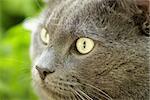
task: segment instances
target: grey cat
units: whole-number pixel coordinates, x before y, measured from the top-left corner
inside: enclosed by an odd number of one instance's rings
[[[140,3],[134,0],[49,0],[47,2],[48,6],[45,11],[41,14],[40,18],[40,22],[36,30],[32,35],[31,52],[31,58],[33,62],[32,74],[33,80],[33,85],[37,93],[42,100],[149,100],[150,92],[149,80],[150,76],[149,71],[149,56],[150,58],[149,52],[150,48],[149,17],[148,6]],[[144,3],[146,4],[150,2]]]

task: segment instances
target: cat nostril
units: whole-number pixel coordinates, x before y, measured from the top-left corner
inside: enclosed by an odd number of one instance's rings
[[[44,80],[48,74],[54,73],[55,71],[54,70],[50,70],[47,68],[41,68],[37,66],[36,65],[36,69],[37,69],[42,80]]]

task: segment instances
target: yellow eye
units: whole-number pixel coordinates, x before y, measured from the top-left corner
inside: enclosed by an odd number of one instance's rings
[[[41,40],[46,44],[50,43],[49,42],[49,35],[46,30],[47,29],[43,28],[40,33]]]
[[[86,54],[90,52],[91,52],[94,47],[94,41],[92,39],[86,38],[79,38],[76,43],[76,47],[79,53],[80,52],[82,54]]]

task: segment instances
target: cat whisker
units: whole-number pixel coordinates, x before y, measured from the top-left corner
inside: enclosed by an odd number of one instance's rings
[[[72,93],[73,99],[74,100],[78,100],[78,96],[77,95],[72,88],[70,88]]]
[[[72,94],[68,97],[71,99],[68,100],[80,100],[80,99],[76,93],[74,92],[73,88],[70,88],[69,86],[71,93]]]
[[[80,89],[77,89],[75,93],[78,94],[80,96],[80,98],[82,98],[83,99],[84,97],[89,100],[94,100],[89,96],[87,94],[82,91]],[[57,80],[57,82],[62,84],[68,85],[69,86],[72,85],[73,87],[74,85],[78,85],[79,86],[80,84],[79,83],[74,83],[73,82],[71,83],[71,82],[59,81]],[[72,91],[74,89],[70,87]],[[66,88],[68,88],[67,86]],[[58,86],[59,87],[59,86]],[[63,87],[64,88],[64,87]],[[75,90],[74,90],[75,91]],[[82,95],[81,95],[82,94]],[[82,96],[82,97],[81,97]]]
[[[52,81],[48,78],[47,78],[49,82],[49,83],[46,84],[57,87],[63,88],[67,90],[71,90],[67,88],[69,87],[70,88],[71,87],[70,84],[65,83],[64,85],[64,83],[57,81],[55,82],[58,84],[52,83],[55,81],[51,82]],[[61,83],[61,86],[60,84]]]
[[[70,96],[70,98],[73,97],[73,99],[75,99],[75,100],[81,100],[82,99],[82,100],[87,100],[84,98],[84,96],[81,95],[82,94],[77,91],[72,87],[70,85],[75,86],[77,85],[79,86],[79,83],[73,83],[73,82],[71,83],[71,82],[59,81],[59,80],[56,80],[56,82],[61,83],[63,86],[64,89],[66,87],[66,89],[69,89],[71,93],[72,92],[73,93],[72,96]],[[56,86],[56,84],[49,83],[49,85],[51,85],[51,86]],[[62,87],[57,85],[57,87]],[[89,98],[85,95],[86,98]],[[88,99],[88,100],[92,100],[92,99]],[[49,81],[50,81],[50,78]],[[56,91],[59,92],[59,91]],[[64,85],[65,85],[65,86]],[[71,99],[70,99],[71,100]]]
[[[85,93],[79,89],[77,91],[81,93],[85,98],[89,100],[94,100],[92,98]]]
[[[80,100],[80,98],[77,94],[73,92],[74,96],[75,96],[75,100]]]
[[[106,93],[100,89],[88,83],[91,83],[87,81],[89,80],[86,80],[82,78],[80,77],[82,76],[77,76],[78,74],[77,75],[76,73],[77,79],[78,79],[82,82],[78,83],[83,87],[88,88],[90,88],[91,92],[93,89],[93,93],[94,92],[101,97],[103,97],[108,100],[112,100],[112,98]],[[94,93],[93,95],[95,95]]]
[[[92,91],[98,94],[96,95],[101,95],[99,96],[106,98],[108,100],[112,100],[112,98],[107,94],[103,91],[96,87],[87,83],[85,83],[81,86],[88,88],[86,87],[90,87],[94,90],[96,91]],[[99,92],[96,92],[97,91]]]
[[[55,81],[69,86],[71,85],[74,86],[79,86],[80,84],[76,82],[72,82],[64,81],[59,81],[57,80]],[[53,81],[54,81],[54,80],[53,79]]]
[[[75,90],[73,90],[77,96],[80,96],[78,97],[81,99],[78,100],[82,99],[83,100],[85,100],[83,96]]]

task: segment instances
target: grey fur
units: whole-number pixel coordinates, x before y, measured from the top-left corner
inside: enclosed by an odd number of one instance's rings
[[[102,100],[149,100],[150,93],[149,90],[150,79],[149,69],[150,65],[149,64],[150,37],[143,34],[141,29],[142,25],[147,19],[146,14],[139,8],[133,0],[58,0],[51,2],[45,11],[42,15],[43,21],[39,26],[37,31],[32,34],[31,52],[31,56],[33,63],[34,67],[32,69],[33,79],[33,83],[36,90],[41,99],[46,100]],[[95,41],[95,46],[92,52],[86,55],[79,54],[76,50],[75,45],[75,41],[80,37],[89,37]],[[45,80],[41,80],[36,69],[35,70],[35,65],[48,68],[51,70],[55,70],[55,72],[47,76]],[[41,41],[39,37],[39,32],[42,27],[46,28],[50,36],[50,42],[48,46],[45,46]],[[138,19],[142,18],[142,20]]]

